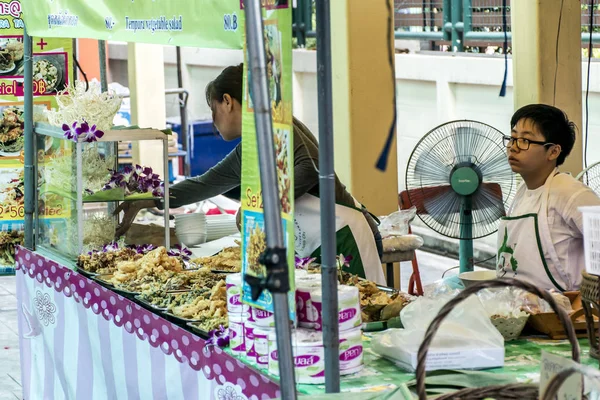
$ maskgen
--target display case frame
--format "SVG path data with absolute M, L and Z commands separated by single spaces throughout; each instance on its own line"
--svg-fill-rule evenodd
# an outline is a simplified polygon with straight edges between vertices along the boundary
M 36 201 L 34 217 L 35 223 L 35 242 L 36 250 L 45 253 L 49 256 L 71 264 L 75 263 L 78 255 L 85 251 L 84 236 L 85 206 L 92 203 L 106 203 L 107 214 L 112 215 L 112 211 L 120 202 L 147 199 L 162 200 L 164 208 L 164 244 L 166 248 L 170 248 L 170 234 L 169 191 L 168 148 L 169 132 L 156 129 L 143 129 L 136 127 L 114 127 L 94 142 L 88 142 L 81 138 L 76 141 L 65 137 L 65 132 L 60 128 L 44 123 L 36 123 L 34 127 L 35 147 L 35 176 L 39 177 L 36 187 Z M 162 141 L 162 147 L 164 194 L 162 198 L 139 195 L 128 196 L 123 198 L 108 199 L 86 198 L 83 171 L 83 153 L 86 146 L 101 146 L 106 145 L 105 154 L 112 155 L 109 149 L 124 141 L 132 142 L 149 141 Z M 47 241 L 46 234 L 44 230 L 48 222 L 44 220 L 47 216 L 46 204 L 43 204 L 44 212 L 40 213 L 41 205 L 40 198 L 48 193 L 46 183 L 40 183 L 39 171 L 44 169 L 45 157 L 45 150 L 40 148 L 44 143 L 51 142 L 56 143 L 57 139 L 61 144 L 61 148 L 72 149 L 65 156 L 71 157 L 72 167 L 75 177 L 73 187 L 50 191 L 52 194 L 71 202 L 70 213 L 75 213 L 76 223 L 76 244 L 75 251 L 71 252 L 63 250 Z M 70 214 L 63 226 L 68 227 L 74 215 Z M 115 154 L 114 171 L 118 169 L 118 159 Z M 70 147 L 64 143 L 71 143 Z

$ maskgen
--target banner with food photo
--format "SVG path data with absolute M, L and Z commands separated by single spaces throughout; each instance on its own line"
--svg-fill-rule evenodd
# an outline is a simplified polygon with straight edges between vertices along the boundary
M 23 18 L 20 1 L 14 0 L 9 2 L 1 2 L 0 13 L 0 27 L 2 31 L 0 35 L 0 274 L 14 272 L 14 247 L 23 242 L 24 214 L 24 192 L 23 183 L 24 165 L 24 114 L 23 107 L 24 85 L 23 81 L 24 65 Z M 32 66 L 33 70 L 34 110 L 33 122 L 42 121 L 46 118 L 45 111 L 56 106 L 56 95 L 67 88 L 72 79 L 72 39 L 32 38 L 33 50 Z M 55 153 L 65 154 L 59 141 L 48 138 L 42 143 L 38 143 L 38 157 L 48 157 Z M 69 214 L 69 209 L 58 203 L 52 218 L 63 218 Z
M 273 122 L 273 137 L 276 155 L 278 186 L 285 246 L 287 250 L 291 289 L 289 299 L 291 320 L 295 318 L 294 279 L 293 166 L 293 149 L 292 140 L 293 128 L 292 105 L 292 55 L 291 10 L 287 2 L 276 1 L 264 6 L 263 11 L 265 48 L 267 59 L 267 70 Z M 253 106 L 249 83 L 250 75 L 247 51 L 245 51 L 244 88 L 244 99 L 242 122 L 243 135 L 242 146 L 242 241 L 243 251 L 242 268 L 243 274 L 260 277 L 266 274 L 265 267 L 259 263 L 259 256 L 266 248 L 263 204 Z M 243 300 L 252 306 L 272 312 L 273 304 L 271 293 L 265 291 L 257 301 L 252 301 L 249 284 L 243 283 Z

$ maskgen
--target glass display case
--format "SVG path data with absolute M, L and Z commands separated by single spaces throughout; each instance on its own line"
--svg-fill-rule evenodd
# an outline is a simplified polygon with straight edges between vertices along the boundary
M 69 261 L 74 262 L 80 254 L 101 248 L 115 240 L 115 233 L 119 217 L 112 214 L 120 202 L 142 200 L 164 200 L 165 247 L 169 249 L 169 198 L 163 194 L 169 192 L 168 167 L 168 133 L 156 129 L 114 128 L 89 142 L 84 135 L 75 140 L 67 138 L 68 132 L 66 125 L 63 129 L 46 124 L 37 123 L 34 129 L 36 141 L 36 168 L 38 179 L 36 195 L 35 236 L 36 250 L 48 253 L 64 262 Z M 164 168 L 162 173 L 138 166 L 127 166 L 123 169 L 118 170 L 117 148 L 118 142 L 125 141 L 135 142 L 149 140 L 162 141 L 162 155 Z

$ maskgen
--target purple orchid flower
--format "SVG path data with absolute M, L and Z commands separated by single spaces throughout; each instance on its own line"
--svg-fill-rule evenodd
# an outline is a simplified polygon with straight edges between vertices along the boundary
M 77 136 L 77 131 L 76 133 L 77 127 L 77 122 L 74 122 L 71 126 L 64 124 L 62 125 L 62 129 L 64 132 L 64 137 L 68 139 L 69 140 L 76 140 Z
M 92 125 L 89 129 L 87 133 L 87 135 L 84 140 L 87 142 L 94 142 L 103 137 L 104 136 L 104 132 L 98 129 L 96 125 Z
M 117 242 L 113 242 L 108 244 L 103 247 L 103 252 L 106 252 L 115 251 L 119 250 L 119 246 Z
M 137 176 L 141 176 L 144 172 L 144 168 L 142 166 L 138 165 L 136 165 L 135 168 L 135 172 Z
M 143 169 L 143 173 L 148 176 L 153 174 L 153 171 L 151 167 L 146 167 Z
M 180 258 L 183 261 L 189 261 L 193 253 L 187 248 L 186 247 L 179 244 L 176 244 L 174 248 L 167 252 L 168 255 L 174 257 Z
M 351 262 L 353 258 L 351 255 L 346 257 L 342 254 L 341 254 L 336 257 L 338 265 L 339 268 L 348 267 L 350 266 L 350 262 Z
M 110 190 L 115 189 L 118 185 L 116 181 L 110 180 L 103 188 L 103 190 Z
M 164 189 L 163 187 L 159 187 L 155 189 L 152 192 L 153 197 L 155 197 L 159 198 L 164 196 Z
M 131 181 L 135 172 L 134 169 L 129 166 L 125 166 L 121 173 L 122 180 L 128 183 Z
M 301 258 L 297 256 L 295 256 L 295 268 L 298 269 L 308 269 L 308 267 L 317 259 L 315 258 L 307 257 Z
M 155 246 L 151 244 L 143 244 L 145 245 L 132 246 L 133 249 L 139 254 L 145 254 L 155 249 Z
M 222 348 L 228 346 L 230 341 L 229 333 L 229 329 L 222 326 L 224 325 L 220 325 L 220 327 L 209 332 L 208 337 L 206 344 L 210 346 L 217 346 Z

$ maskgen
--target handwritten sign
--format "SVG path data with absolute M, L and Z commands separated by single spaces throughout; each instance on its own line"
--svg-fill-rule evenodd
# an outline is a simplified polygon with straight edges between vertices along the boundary
M 574 361 L 568 359 L 560 356 L 543 351 L 542 354 L 542 360 L 540 376 L 540 385 L 539 398 L 542 399 L 545 391 L 552 378 L 562 371 L 577 365 Z M 581 374 L 577 373 L 570 376 L 562 385 L 557 395 L 557 400 L 582 400 L 583 384 L 583 380 Z

